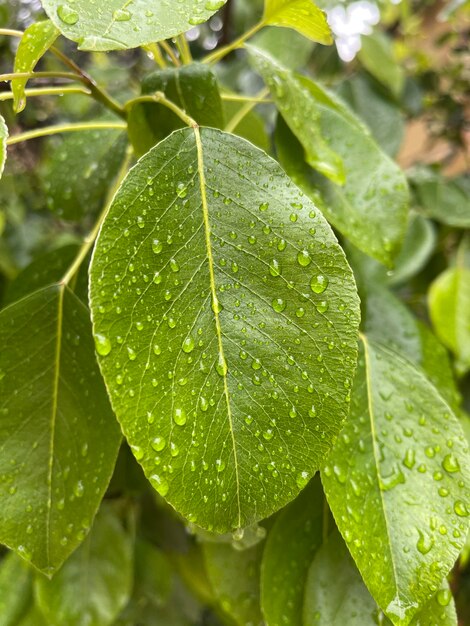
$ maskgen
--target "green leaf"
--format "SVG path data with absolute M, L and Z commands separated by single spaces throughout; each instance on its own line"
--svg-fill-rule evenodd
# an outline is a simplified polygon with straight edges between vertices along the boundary
M 0 115 L 0 179 L 2 175 L 4 170 L 7 154 L 7 147 L 8 129 L 5 123 L 4 119 L 2 115 Z
M 373 626 L 390 624 L 389 620 L 383 616 L 366 587 L 339 533 L 335 532 L 319 550 L 310 568 L 305 591 L 304 620 L 305 626 Z M 410 626 L 457 626 L 455 607 L 448 583 L 444 579 L 439 590 L 412 621 Z
M 68 560 L 51 581 L 41 576 L 36 579 L 35 589 L 38 605 L 48 621 L 54 624 L 72 624 L 76 626 L 106 626 L 112 623 L 129 600 L 132 587 L 132 540 L 111 508 L 106 506 L 101 509 L 96 518 L 91 531 L 85 541 Z
M 314 43 L 291 29 L 281 29 L 274 27 L 264 27 L 251 41 L 257 48 L 263 49 L 285 66 L 290 69 L 296 69 L 305 66 L 308 62 L 314 48 Z
M 72 40 L 77 42 L 81 50 L 105 51 L 134 48 L 169 38 L 184 32 L 199 24 L 205 22 L 219 9 L 225 4 L 226 0 L 177 0 L 134 0 L 131 4 L 122 0 L 109 0 L 97 6 L 95 0 L 42 0 L 43 8 L 62 34 Z
M 391 40 L 384 33 L 380 32 L 375 32 L 374 34 L 361 37 L 361 48 L 358 54 L 358 58 L 364 67 L 397 98 L 399 98 L 403 90 L 405 79 L 405 74 L 402 66 L 394 57 Z
M 254 111 L 250 111 L 237 125 L 234 129 L 233 133 L 246 139 L 266 152 L 270 152 L 270 139 L 267 133 L 264 120 Z M 228 123 L 245 105 L 246 103 L 224 100 L 223 105 L 225 119 Z
M 32 600 L 32 575 L 31 570 L 27 564 L 15 554 L 10 551 L 3 559 L 0 565 L 0 626 L 17 626 L 19 620 L 25 613 Z
M 437 240 L 436 230 L 431 222 L 422 216 L 414 212 L 411 212 L 407 230 L 401 251 L 396 258 L 394 270 L 389 275 L 389 284 L 394 285 L 399 285 L 408 281 L 425 268 L 435 249 Z
M 265 0 L 265 8 L 263 22 L 270 25 L 285 27 L 294 29 L 304 36 L 314 41 L 327 45 L 333 44 L 333 40 L 329 26 L 326 18 L 326 14 L 321 10 L 310 0 Z
M 353 388 L 350 418 L 336 444 L 322 473 L 322 478 L 327 498 L 340 530 L 368 588 L 379 605 L 396 625 L 407 625 L 436 591 L 442 579 L 448 574 L 464 543 L 469 524 L 469 495 L 470 463 L 468 449 L 459 421 L 431 383 L 410 363 L 390 350 L 363 338 L 362 356 Z
M 291 71 L 286 68 L 266 52 L 253 46 L 247 46 L 253 66 L 261 75 L 270 90 L 277 107 L 282 114 L 287 123 L 304 148 L 307 162 L 314 168 L 337 183 L 341 184 L 345 183 L 345 175 L 343 161 L 339 154 L 330 146 L 330 142 L 326 140 L 321 125 L 321 114 L 317 102 Z
M 53 44 L 60 32 L 51 21 L 46 20 L 31 24 L 25 31 L 20 41 L 16 54 L 14 64 L 14 73 L 32 73 L 36 65 L 41 58 Z M 28 78 L 14 78 L 11 83 L 11 87 L 14 97 L 14 111 L 18 113 L 25 109 L 26 103 L 25 87 L 28 81 Z
M 365 586 L 363 581 L 339 533 L 335 531 L 318 551 L 308 571 L 308 575 L 305 587 L 305 600 L 303 608 L 303 625 L 308 626 L 376 626 L 381 623 L 378 616 L 381 612 Z
M 470 199 L 470 176 L 464 175 L 453 179 L 447 180 L 441 175 L 429 168 L 420 168 L 411 173 L 410 180 L 411 186 L 414 192 L 416 202 L 426 215 L 444 224 L 459 228 L 470 228 L 470 213 L 469 209 Z
M 212 129 L 188 129 L 175 132 L 142 158 L 119 189 L 98 238 L 91 269 L 91 305 L 102 370 L 114 408 L 131 447 L 154 487 L 186 518 L 209 531 L 226 532 L 263 519 L 295 497 L 322 462 L 348 411 L 348 386 L 355 368 L 358 315 L 358 300 L 352 273 L 327 223 L 311 202 L 296 188 L 272 159 L 243 139 Z
M 48 623 L 47 623 L 42 613 L 38 608 L 33 606 L 29 612 L 26 615 L 20 622 L 15 624 L 14 626 L 52 626 Z
M 461 375 L 470 369 L 470 248 L 465 239 L 459 248 L 455 266 L 446 270 L 436 278 L 430 287 L 428 296 L 429 312 L 436 334 L 440 339 L 457 357 L 456 367 Z
M 280 626 L 284 624 L 301 624 L 305 580 L 314 555 L 322 542 L 324 497 L 319 479 L 315 478 L 305 490 L 280 514 L 269 533 L 263 556 L 261 572 L 261 600 L 263 613 L 267 626 Z
M 259 582 L 261 557 L 264 546 L 262 541 L 249 549 L 239 550 L 231 544 L 212 542 L 203 542 L 203 550 L 207 573 L 215 596 L 223 613 L 231 617 L 238 626 L 261 626 L 263 622 L 260 606 L 260 595 Z
M 104 130 L 70 133 L 58 144 L 52 141 L 49 146 L 49 159 L 46 163 L 43 179 L 47 197 L 48 208 L 65 220 L 81 220 L 83 216 L 96 213 L 103 208 L 108 190 L 119 171 L 125 155 L 127 139 L 125 133 L 119 130 Z
M 163 92 L 167 98 L 181 108 L 200 125 L 220 128 L 224 127 L 224 113 L 217 80 L 213 71 L 206 65 L 195 63 L 178 68 L 171 68 L 161 71 L 154 72 L 145 78 L 142 83 L 142 95 L 149 95 L 159 92 Z M 136 103 L 130 108 L 128 120 L 129 126 L 128 130 L 130 138 L 137 155 L 141 156 L 176 129 L 186 126 L 177 115 L 165 106 L 156 103 Z
M 0 380 L 0 444 L 2 448 L 0 459 L 0 473 L 3 477 L 0 492 L 0 540 L 47 575 L 51 575 L 83 540 L 91 524 L 112 472 L 120 440 L 120 435 L 95 361 L 91 327 L 87 310 L 68 288 L 56 284 L 32 294 L 0 312 Z
M 78 244 L 70 244 L 47 252 L 39 256 L 23 269 L 7 287 L 4 298 L 4 304 L 8 304 L 17 301 L 39 289 L 47 286 L 55 282 L 59 282 L 78 254 L 79 248 Z
M 364 73 L 360 73 L 341 82 L 338 88 L 338 93 L 368 127 L 379 146 L 389 155 L 393 157 L 397 154 L 403 139 L 405 128 L 404 118 L 399 106 L 383 93 L 384 89 Z
M 367 254 L 390 266 L 400 248 L 406 231 L 408 211 L 408 192 L 406 180 L 402 171 L 376 144 L 362 122 L 346 107 L 317 84 L 304 77 L 297 77 L 298 81 L 316 103 L 320 117 L 321 132 L 328 140 L 330 146 L 343 159 L 346 181 L 344 186 L 335 185 L 313 171 L 305 161 L 304 153 L 301 143 L 292 133 L 283 119 L 279 118 L 276 133 L 276 143 L 281 164 L 294 181 L 318 204 L 328 220 L 356 246 Z

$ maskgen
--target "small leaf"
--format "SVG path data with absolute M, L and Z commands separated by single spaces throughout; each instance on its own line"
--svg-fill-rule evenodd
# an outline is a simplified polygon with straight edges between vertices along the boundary
M 280 162 L 291 177 L 319 206 L 329 221 L 362 251 L 390 267 L 400 248 L 406 231 L 408 211 L 408 192 L 406 180 L 401 170 L 375 143 L 362 123 L 351 112 L 334 100 L 322 99 L 330 96 L 306 78 L 301 80 L 305 85 L 309 84 L 313 93 L 317 94 L 321 116 L 323 132 L 328 135 L 332 147 L 342 156 L 346 173 L 346 184 L 341 187 L 331 183 L 317 174 L 305 163 L 301 145 L 280 117 L 276 131 L 276 141 Z
M 339 533 L 335 531 L 318 551 L 308 571 L 308 575 L 305 587 L 305 601 L 303 609 L 303 625 L 308 626 L 375 626 L 382 623 L 379 619 L 380 611 L 367 589 Z
M 163 92 L 167 98 L 180 107 L 200 125 L 223 129 L 224 123 L 224 113 L 217 80 L 213 71 L 206 65 L 199 63 L 194 63 L 180 68 L 171 68 L 148 75 L 142 82 L 142 95 L 151 95 L 157 92 Z M 136 103 L 130 109 L 128 119 L 129 126 L 128 130 L 130 138 L 137 155 L 141 156 L 176 129 L 186 126 L 177 115 L 165 106 L 156 102 L 154 103 Z
M 250 111 L 247 115 L 246 114 L 233 130 L 233 133 L 249 141 L 269 154 L 270 148 L 270 139 L 267 133 L 264 120 L 254 111 Z M 223 101 L 224 117 L 228 124 L 246 103 L 241 102 L 236 102 L 225 100 Z
M 4 119 L 0 114 L 0 179 L 2 175 L 4 170 L 7 155 L 7 147 L 8 129 L 5 123 Z
M 32 600 L 32 573 L 29 566 L 13 552 L 9 552 L 4 557 L 0 564 L 0 626 L 16 626 L 21 618 L 26 612 Z
M 428 296 L 430 316 L 437 335 L 440 339 L 457 357 L 456 367 L 461 375 L 470 370 L 470 244 L 464 239 L 458 251 L 455 266 L 448 269 L 438 276 L 431 285 Z
M 127 143 L 125 133 L 119 130 L 109 129 L 105 130 L 70 133 L 57 145 L 56 141 L 49 144 L 49 158 L 45 165 L 45 171 L 43 179 L 47 196 L 48 208 L 65 220 L 81 220 L 83 216 L 96 213 L 103 207 L 107 193 L 123 162 Z
M 97 6 L 95 0 L 42 0 L 43 8 L 62 34 L 79 44 L 79 50 L 105 51 L 134 48 L 173 37 L 207 21 L 213 14 L 225 4 L 226 0 L 180 0 L 176 1 L 148 0 L 133 0 L 131 4 L 122 0 L 109 0 Z
M 434 252 L 437 240 L 436 230 L 432 222 L 415 212 L 411 212 L 407 230 L 401 251 L 396 257 L 394 270 L 389 275 L 389 284 L 394 285 L 399 285 L 404 283 L 412 278 L 426 267 L 429 260 Z
M 316 42 L 328 45 L 333 43 L 332 35 L 326 18 L 326 14 L 315 5 L 312 0 L 265 0 L 264 23 L 270 25 L 286 27 L 294 29 L 306 37 Z
M 203 542 L 203 549 L 207 573 L 215 596 L 223 613 L 232 618 L 238 626 L 245 626 L 249 624 L 253 626 L 261 626 L 263 622 L 260 606 L 260 596 L 259 583 L 261 556 L 265 543 L 259 543 L 253 547 L 243 550 L 238 550 L 232 544 L 212 542 Z
M 327 498 L 340 530 L 368 588 L 379 605 L 395 624 L 406 626 L 436 591 L 442 579 L 448 574 L 464 543 L 469 525 L 469 506 L 470 462 L 467 444 L 459 422 L 449 407 L 432 385 L 414 366 L 391 351 L 364 338 L 361 359 L 353 389 L 350 416 L 321 474 Z
M 365 68 L 381 83 L 390 90 L 395 97 L 399 98 L 403 90 L 405 78 L 405 74 L 403 68 L 394 57 L 391 40 L 384 33 L 380 32 L 376 32 L 371 35 L 361 37 L 361 48 L 358 54 L 358 58 Z
M 20 41 L 16 54 L 14 64 L 14 73 L 32 73 L 36 65 L 41 58 L 53 44 L 60 32 L 51 21 L 46 20 L 31 24 L 25 31 Z M 18 113 L 25 109 L 26 103 L 25 87 L 28 81 L 28 78 L 14 78 L 11 83 L 11 87 L 14 97 L 14 111 Z
M 316 477 L 304 491 L 279 515 L 269 533 L 262 559 L 261 577 L 262 611 L 268 626 L 280 626 L 284 624 L 301 624 L 305 580 L 314 555 L 322 542 L 324 497 L 319 479 Z
M 98 238 L 91 269 L 91 301 L 95 330 L 105 346 L 100 362 L 114 409 L 135 455 L 154 487 L 184 516 L 207 530 L 224 533 L 263 519 L 295 497 L 322 462 L 348 411 L 348 386 L 355 370 L 358 300 L 352 274 L 328 224 L 312 203 L 296 188 L 272 159 L 243 139 L 211 128 L 178 130 L 146 154 L 131 171 L 117 193 Z
M 0 492 L 0 540 L 44 573 L 51 575 L 83 540 L 96 512 L 111 475 L 120 441 L 120 435 L 96 364 L 88 311 L 69 289 L 55 285 L 37 291 L 0 312 L 0 444 L 2 448 L 0 459 L 0 472 L 3 477 Z
M 110 507 L 103 507 L 96 517 L 93 527 L 85 541 L 68 560 L 51 581 L 41 576 L 37 578 L 35 588 L 38 605 L 48 621 L 53 624 L 72 624 L 76 626 L 107 626 L 112 624 L 129 599 L 132 587 L 132 540 L 122 527 L 121 523 Z
M 297 79 L 293 73 L 283 66 L 266 52 L 253 46 L 248 46 L 252 63 L 254 67 L 261 75 L 271 92 L 277 106 L 292 131 L 296 136 L 305 150 L 306 159 L 310 166 L 314 168 L 337 183 L 341 184 L 345 183 L 345 173 L 342 159 L 326 140 L 322 131 L 320 112 L 317 104 L 309 92 Z

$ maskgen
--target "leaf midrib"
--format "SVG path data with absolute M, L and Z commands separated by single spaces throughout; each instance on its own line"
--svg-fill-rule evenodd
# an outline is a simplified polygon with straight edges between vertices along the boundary
M 213 306 L 212 308 L 214 315 L 219 353 L 218 358 L 222 358 L 226 368 L 227 363 L 225 358 L 222 337 L 223 336 L 218 309 L 216 305 L 218 301 L 216 290 L 213 252 L 212 254 L 211 233 L 208 204 L 207 200 L 203 148 L 199 126 L 194 126 L 194 132 L 197 152 L 198 168 L 205 235 L 210 281 L 210 286 Z M 229 391 L 228 387 L 227 372 L 223 373 L 224 393 L 225 397 L 234 457 L 238 514 L 238 527 L 241 527 L 240 485 L 237 453 Z

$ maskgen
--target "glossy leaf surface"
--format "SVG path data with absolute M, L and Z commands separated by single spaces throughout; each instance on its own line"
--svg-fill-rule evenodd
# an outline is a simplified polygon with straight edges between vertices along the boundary
M 334 42 L 332 36 L 326 17 L 326 14 L 321 10 L 310 0 L 265 0 L 264 22 L 267 24 L 292 28 L 311 40 L 328 45 Z
M 131 538 L 124 530 L 119 519 L 106 505 L 97 515 L 93 527 L 85 541 L 68 560 L 51 581 L 43 577 L 37 578 L 35 588 L 38 605 L 48 621 L 52 624 L 72 624 L 76 626 L 107 626 L 112 623 L 129 599 L 132 587 L 132 564 L 133 548 Z
M 36 292 L 0 312 L 0 345 L 9 347 L 0 351 L 0 444 L 2 448 L 0 459 L 1 486 L 0 491 L 0 540 L 50 576 L 85 537 L 110 478 L 120 441 L 119 429 L 111 410 L 95 359 L 89 317 L 86 307 L 66 288 L 55 285 Z
M 43 55 L 52 45 L 59 34 L 59 31 L 51 21 L 47 20 L 31 24 L 24 33 L 21 39 L 15 56 L 14 69 L 15 73 L 32 73 L 36 65 Z M 26 104 L 25 88 L 28 78 L 16 78 L 12 80 L 11 87 L 14 97 L 14 109 L 17 114 L 25 108 Z
M 126 136 L 123 131 L 111 129 L 102 129 L 95 131 L 86 131 L 67 135 L 58 146 L 54 144 L 49 146 L 49 159 L 46 166 L 44 184 L 47 195 L 48 208 L 64 219 L 78 220 L 87 215 L 96 213 L 103 208 L 107 193 L 123 162 L 126 149 Z
M 293 499 L 320 465 L 348 410 L 349 388 L 355 367 L 358 300 L 351 272 L 328 224 L 313 204 L 294 186 L 276 163 L 245 140 L 213 129 L 177 131 L 139 160 L 117 193 L 95 248 L 91 272 L 91 305 L 100 364 L 116 414 L 135 455 L 153 485 L 184 517 L 209 530 L 224 532 L 261 520 Z
M 200 125 L 218 128 L 224 128 L 224 113 L 217 80 L 214 73 L 208 66 L 201 63 L 194 63 L 180 68 L 172 68 L 150 74 L 142 81 L 142 95 L 151 95 L 157 92 L 163 92 L 170 100 L 181 108 Z M 128 130 L 131 141 L 138 156 L 145 154 L 148 150 L 175 130 L 185 126 L 181 119 L 172 111 L 163 105 L 156 103 L 137 103 L 130 109 L 128 122 L 129 126 Z
M 276 135 L 279 159 L 286 171 L 319 206 L 329 221 L 361 250 L 387 265 L 391 265 L 400 248 L 406 231 L 408 210 L 408 193 L 406 180 L 400 168 L 379 148 L 362 122 L 354 114 L 317 84 L 304 77 L 298 79 L 311 93 L 319 108 L 322 131 L 332 148 L 342 157 L 347 181 L 343 186 L 336 185 L 315 173 L 304 160 L 302 147 L 283 120 L 279 120 Z
M 320 114 L 317 104 L 309 92 L 299 81 L 291 71 L 284 67 L 265 51 L 249 46 L 250 56 L 255 69 L 259 72 L 270 90 L 278 108 L 292 131 L 303 146 L 308 164 L 337 183 L 342 184 L 346 181 L 343 162 L 341 157 L 325 138 L 322 132 Z
M 350 418 L 340 436 L 322 473 L 322 479 L 329 503 L 339 528 L 373 597 L 395 624 L 406 625 L 437 590 L 441 581 L 448 573 L 464 544 L 469 524 L 469 490 L 470 468 L 468 448 L 461 426 L 449 407 L 426 378 L 408 362 L 389 350 L 364 339 L 359 368 L 353 388 Z
M 294 502 L 282 511 L 269 532 L 263 556 L 261 575 L 261 586 L 263 615 L 268 626 L 280 626 L 284 624 L 301 624 L 305 583 L 308 571 L 315 553 L 322 543 L 324 503 L 324 496 L 319 479 L 317 476 Z
M 78 0 L 65 2 L 64 0 L 42 0 L 42 4 L 49 17 L 55 24 L 62 34 L 78 43 L 80 49 L 85 50 L 103 51 L 133 48 L 172 37 L 208 20 L 214 13 L 224 5 L 226 0 L 142 0 L 133 0 L 131 4 L 122 0 L 108 0 L 104 3 L 98 4 L 93 0 Z

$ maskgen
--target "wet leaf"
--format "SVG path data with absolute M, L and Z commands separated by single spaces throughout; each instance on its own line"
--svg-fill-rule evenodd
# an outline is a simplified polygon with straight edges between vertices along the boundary
M 447 575 L 464 544 L 469 524 L 469 492 L 470 466 L 468 446 L 459 422 L 450 408 L 427 379 L 410 363 L 390 350 L 363 338 L 360 363 L 353 388 L 350 416 L 321 474 L 327 498 L 340 530 L 368 588 L 379 605 L 396 625 L 407 625 L 437 590 L 442 579 Z
M 204 542 L 203 549 L 207 573 L 215 596 L 223 613 L 232 618 L 238 626 L 261 626 L 263 622 L 260 605 L 260 597 L 259 582 L 261 557 L 264 546 L 263 542 L 244 550 L 238 550 L 230 543 Z
M 26 612 L 32 600 L 32 573 L 29 566 L 13 552 L 9 552 L 4 557 L 0 564 L 0 626 L 17 626 L 18 622 Z
M 332 35 L 326 18 L 326 14 L 321 10 L 310 0 L 265 0 L 265 9 L 263 21 L 267 24 L 292 28 L 311 40 L 328 45 L 333 43 Z
M 8 129 L 5 123 L 4 119 L 0 114 L 0 179 L 4 169 L 7 156 L 7 143 L 6 143 L 8 136 Z
M 280 161 L 286 171 L 319 206 L 329 221 L 362 251 L 390 267 L 401 246 L 406 231 L 408 212 L 408 190 L 404 175 L 400 169 L 376 144 L 363 124 L 354 114 L 317 84 L 303 77 L 299 79 L 317 101 L 322 131 L 332 148 L 342 157 L 346 175 L 346 182 L 344 186 L 335 185 L 314 172 L 305 161 L 301 145 L 281 118 L 276 129 L 276 142 Z
M 116 414 L 135 455 L 155 489 L 184 516 L 207 530 L 226 532 L 264 518 L 294 498 L 321 464 L 348 411 L 349 387 L 355 366 L 358 301 L 352 274 L 329 226 L 314 205 L 296 188 L 273 160 L 245 140 L 213 129 L 176 131 L 142 158 L 119 189 L 100 233 L 91 268 L 91 303 L 101 367 Z
M 43 8 L 62 34 L 76 42 L 81 50 L 106 51 L 133 48 L 173 37 L 207 21 L 213 14 L 225 4 L 226 0 L 177 0 L 135 0 L 131 3 L 120 0 L 109 0 L 97 5 L 95 0 L 42 0 Z
M 223 129 L 224 123 L 224 113 L 217 80 L 213 71 L 206 65 L 199 63 L 194 63 L 180 68 L 171 68 L 148 75 L 142 82 L 142 95 L 151 95 L 157 92 L 163 92 L 167 98 L 180 107 L 200 125 Z M 174 131 L 185 126 L 181 119 L 166 106 L 156 103 L 136 103 L 130 108 L 128 120 L 129 126 L 128 130 L 131 141 L 138 156 L 145 154 L 148 150 Z
M 447 269 L 434 280 L 429 289 L 428 300 L 430 316 L 436 333 L 440 339 L 457 357 L 456 365 L 459 373 L 463 374 L 470 369 L 470 247 L 468 241 L 464 239 L 458 251 L 455 265 Z
M 316 101 L 291 71 L 284 67 L 276 60 L 266 52 L 253 46 L 248 46 L 252 63 L 254 67 L 261 75 L 267 86 L 270 90 L 277 107 L 282 114 L 288 125 L 302 145 L 305 152 L 305 157 L 309 165 L 341 185 L 345 182 L 345 173 L 342 159 L 326 139 L 321 127 L 321 115 Z
M 45 20 L 30 25 L 25 31 L 21 39 L 15 56 L 14 69 L 14 73 L 32 73 L 36 65 L 41 58 L 53 44 L 60 32 L 51 21 Z M 28 78 L 14 78 L 11 83 L 11 87 L 14 97 L 14 111 L 18 113 L 25 109 L 26 103 L 25 87 L 28 81 Z
M 324 496 L 319 479 L 317 476 L 304 491 L 280 514 L 269 533 L 262 560 L 261 577 L 262 611 L 268 626 L 280 626 L 284 624 L 301 624 L 305 582 L 311 562 L 323 539 Z
M 65 220 L 81 220 L 85 215 L 94 214 L 103 208 L 108 190 L 119 171 L 125 156 L 127 142 L 125 133 L 119 130 L 109 129 L 94 131 L 72 133 L 65 137 L 58 146 L 55 142 L 49 145 L 49 159 L 46 163 L 43 180 L 47 196 L 48 208 Z
M 427 603 L 417 616 L 411 621 L 411 626 L 458 626 L 455 604 L 448 582 L 445 579 L 441 584 L 440 588 L 437 592 Z
M 0 442 L 2 449 L 0 460 L 1 487 L 0 492 L 0 540 L 44 573 L 51 575 L 83 540 L 91 524 L 112 472 L 120 440 L 120 435 L 95 360 L 88 310 L 66 287 L 55 285 L 38 291 L 0 311 L 0 345 L 8 347 L 0 351 Z
M 395 260 L 394 270 L 389 274 L 389 284 L 394 285 L 399 285 L 408 281 L 425 268 L 433 253 L 437 242 L 436 230 L 431 222 L 415 212 L 411 212 L 407 230 L 403 244 L 403 246 Z
M 124 529 L 118 517 L 112 511 L 111 507 L 104 506 L 95 519 L 92 529 L 85 541 L 68 560 L 51 581 L 41 576 L 36 579 L 35 589 L 38 605 L 48 621 L 53 624 L 72 624 L 76 626 L 107 626 L 111 624 L 128 601 L 132 587 L 132 540 Z

